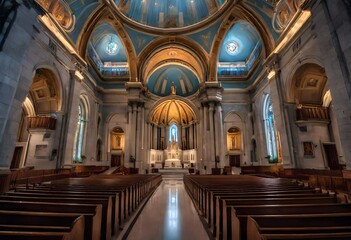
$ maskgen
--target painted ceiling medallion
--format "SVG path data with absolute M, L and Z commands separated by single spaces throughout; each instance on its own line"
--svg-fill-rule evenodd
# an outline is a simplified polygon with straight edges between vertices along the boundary
M 226 46 L 226 52 L 231 55 L 236 55 L 234 54 L 238 53 L 239 49 L 239 44 L 235 41 L 229 41 Z
M 117 53 L 118 49 L 119 48 L 117 43 L 112 39 L 112 35 L 111 38 L 109 42 L 107 44 L 106 49 L 105 49 L 108 54 L 111 55 L 115 55 Z

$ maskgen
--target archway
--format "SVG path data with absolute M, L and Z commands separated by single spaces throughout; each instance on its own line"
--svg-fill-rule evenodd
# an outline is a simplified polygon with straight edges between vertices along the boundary
M 298 133 L 300 149 L 298 153 L 303 167 L 318 168 L 323 168 L 327 167 L 331 169 L 340 169 L 342 168 L 339 162 L 339 157 L 336 144 L 338 140 L 335 137 L 335 124 L 332 123 L 333 114 L 334 114 L 330 107 L 332 97 L 329 90 L 326 73 L 324 68 L 314 63 L 306 63 L 297 69 L 293 77 L 293 88 L 291 94 L 294 98 L 296 105 L 296 123 L 298 126 L 300 131 Z
M 27 166 L 42 167 L 56 167 L 56 158 L 57 152 L 55 139 L 57 118 L 56 113 L 61 110 L 62 102 L 62 95 L 59 83 L 55 73 L 51 70 L 47 68 L 38 68 L 35 73 L 29 92 L 22 105 L 22 112 L 20 124 L 18 129 L 16 145 L 12 159 L 11 168 L 19 168 Z M 43 159 L 47 159 L 46 164 L 49 165 L 39 164 Z
M 149 119 L 150 139 L 150 148 L 149 163 L 151 167 L 162 168 L 162 167 L 169 168 L 193 167 L 196 163 L 197 133 L 198 131 L 195 111 L 193 109 L 183 98 L 175 96 L 171 96 L 158 102 L 154 107 L 150 113 Z
M 232 167 L 240 167 L 241 158 L 242 140 L 242 135 L 240 129 L 236 127 L 231 127 L 227 132 L 227 150 L 229 157 L 229 166 Z
M 110 135 L 111 141 L 110 139 L 111 145 L 110 143 L 111 161 L 111 167 L 116 167 L 123 166 L 124 164 L 124 152 L 125 138 L 125 134 L 122 128 L 118 127 L 116 127 L 111 131 Z

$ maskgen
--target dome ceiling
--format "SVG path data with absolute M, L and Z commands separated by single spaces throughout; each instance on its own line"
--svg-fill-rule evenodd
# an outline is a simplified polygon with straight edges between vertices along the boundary
M 215 14 L 224 4 L 228 0 L 116 0 L 114 1 L 118 11 L 122 13 L 126 17 L 141 24 L 157 28 L 179 28 L 195 24 L 204 20 Z
M 128 63 L 126 53 L 124 47 L 120 38 L 117 34 L 113 27 L 109 23 L 105 23 L 98 26 L 94 31 L 91 36 L 88 47 L 88 51 L 90 59 L 94 62 L 96 67 L 101 74 L 107 76 L 119 76 L 128 75 Z
M 167 96 L 171 94 L 177 94 L 175 95 L 186 97 L 191 95 L 197 92 L 199 85 L 199 81 L 195 74 L 192 71 L 181 65 L 177 65 L 174 63 L 159 68 L 153 72 L 147 82 L 147 87 L 150 92 L 158 96 Z M 173 87 L 175 92 L 172 93 L 172 89 Z
M 178 124 L 183 125 L 187 125 L 192 124 L 195 120 L 195 114 L 189 105 L 184 102 L 180 100 L 174 99 L 170 99 L 172 100 L 167 100 L 158 105 L 152 113 L 151 118 L 151 122 L 158 125 L 168 125 L 173 122 L 175 122 Z
M 247 75 L 250 70 L 252 66 L 257 60 L 261 52 L 262 44 L 259 36 L 256 29 L 252 27 L 249 23 L 241 21 L 234 24 L 227 33 L 222 43 L 219 57 L 218 70 L 218 75 L 226 75 L 243 76 Z
M 176 94 L 180 96 L 190 96 L 198 92 L 199 81 L 208 81 L 207 73 L 211 70 L 225 88 L 247 88 L 264 69 L 258 63 L 263 61 L 280 35 L 305 0 L 152 0 L 87 0 L 75 1 L 53 0 L 35 0 L 56 25 L 61 25 L 58 30 L 63 32 L 62 37 L 73 43 L 77 50 L 89 64 L 89 72 L 101 87 L 110 89 L 117 88 L 123 89 L 125 81 L 140 79 L 153 95 L 162 96 L 170 95 L 172 86 L 176 87 Z M 203 60 L 206 54 L 218 56 L 210 66 Z M 165 43 L 167 37 L 169 42 L 169 47 L 155 46 L 155 42 Z M 200 51 L 202 55 L 196 56 Z M 211 80 L 216 77 L 211 75 Z M 262 35 L 267 31 L 268 35 Z

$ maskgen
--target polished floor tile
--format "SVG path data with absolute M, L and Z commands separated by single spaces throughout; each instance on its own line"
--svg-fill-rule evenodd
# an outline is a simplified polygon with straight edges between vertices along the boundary
M 186 192 L 182 181 L 170 180 L 165 180 L 159 187 L 154 194 L 149 200 L 147 204 L 138 218 L 129 235 L 127 240 L 137 240 L 141 239 L 146 240 L 156 240 L 160 239 L 171 240 L 207 240 L 208 236 L 203 226 L 190 198 Z

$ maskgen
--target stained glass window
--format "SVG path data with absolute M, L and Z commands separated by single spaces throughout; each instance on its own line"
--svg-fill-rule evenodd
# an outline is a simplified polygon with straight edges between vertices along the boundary
M 277 145 L 277 143 L 275 131 L 274 116 L 271 97 L 267 94 L 264 104 L 263 108 L 264 116 L 265 131 L 267 148 L 267 153 L 269 158 L 269 162 L 275 163 L 278 162 Z
M 75 136 L 74 146 L 73 157 L 73 161 L 79 163 L 83 162 L 82 156 L 83 144 L 85 135 L 86 127 L 85 128 L 86 122 L 86 111 L 84 105 L 82 101 L 81 100 L 78 108 L 78 112 L 79 111 L 76 131 Z
M 174 124 L 172 124 L 169 131 L 169 142 L 174 142 L 172 141 L 178 142 L 178 130 L 176 125 Z

